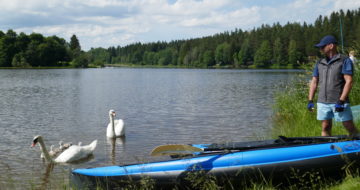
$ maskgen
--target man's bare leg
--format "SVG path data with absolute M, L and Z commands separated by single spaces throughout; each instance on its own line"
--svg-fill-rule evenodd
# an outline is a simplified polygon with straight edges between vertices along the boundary
M 331 136 L 332 122 L 332 120 L 322 120 L 322 124 L 320 125 L 322 125 L 322 129 L 321 136 Z

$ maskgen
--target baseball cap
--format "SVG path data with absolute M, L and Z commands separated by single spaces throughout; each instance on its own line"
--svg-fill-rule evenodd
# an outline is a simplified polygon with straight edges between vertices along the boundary
M 337 41 L 335 37 L 331 35 L 326 35 L 328 36 L 323 37 L 319 43 L 314 46 L 320 48 L 325 46 L 329 44 L 337 44 Z

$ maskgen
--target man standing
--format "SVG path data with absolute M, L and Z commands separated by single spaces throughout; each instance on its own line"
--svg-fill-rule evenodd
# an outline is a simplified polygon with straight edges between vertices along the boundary
M 331 136 L 332 120 L 334 117 L 336 121 L 340 121 L 349 133 L 350 137 L 356 135 L 358 131 L 353 122 L 353 118 L 348 95 L 351 91 L 353 79 L 352 77 L 354 69 L 352 61 L 346 56 L 342 55 L 337 52 L 337 41 L 335 37 L 330 35 L 327 35 L 321 39 L 320 43 L 314 45 L 319 48 L 321 52 L 325 57 L 317 62 L 314 68 L 312 80 L 310 86 L 308 98 L 309 100 L 307 107 L 311 112 L 314 108 L 313 98 L 319 85 L 319 91 L 317 103 L 317 119 L 321 121 L 322 131 L 321 136 Z

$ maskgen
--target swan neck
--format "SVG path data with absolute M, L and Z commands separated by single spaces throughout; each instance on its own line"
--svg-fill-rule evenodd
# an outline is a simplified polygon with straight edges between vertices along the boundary
M 110 117 L 111 122 L 110 120 L 111 123 L 113 132 L 115 132 L 115 126 L 114 117 L 112 114 Z
M 43 153 L 45 157 L 46 161 L 51 162 L 53 161 L 48 152 L 44 142 L 42 138 L 40 138 L 39 141 L 40 146 Z
M 113 122 L 113 118 L 111 114 L 109 114 L 110 123 L 112 124 Z

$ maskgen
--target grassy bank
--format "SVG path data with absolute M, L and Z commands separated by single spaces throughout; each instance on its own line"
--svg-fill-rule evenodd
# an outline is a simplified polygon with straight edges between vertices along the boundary
M 290 85 L 285 87 L 276 94 L 275 99 L 274 111 L 273 118 L 274 128 L 272 132 L 272 136 L 275 137 L 282 135 L 291 137 L 294 136 L 319 136 L 321 132 L 320 122 L 316 120 L 316 111 L 310 112 L 306 109 L 307 105 L 309 87 L 309 83 L 311 78 L 311 73 L 310 71 L 305 74 L 299 75 L 296 81 L 295 81 Z M 356 72 L 354 76 L 353 87 L 350 96 L 351 105 L 360 105 L 360 72 Z M 342 134 L 347 134 L 346 129 L 345 131 L 340 123 L 335 123 L 335 126 L 333 126 L 333 135 Z M 356 121 L 358 127 L 359 125 L 359 121 Z
M 272 137 L 276 138 L 277 136 L 282 135 L 289 137 L 302 136 L 321 136 L 321 122 L 316 120 L 316 112 L 309 112 L 307 109 L 307 102 L 308 98 L 309 84 L 311 77 L 311 72 L 309 68 L 307 73 L 299 75 L 296 81 L 293 81 L 293 83 L 277 93 L 275 97 L 275 101 L 273 117 L 273 124 Z M 347 177 L 341 181 L 332 181 L 334 182 L 323 181 L 318 189 L 330 189 L 334 190 L 343 189 L 360 189 L 360 178 L 358 172 L 351 173 L 347 172 Z M 358 70 L 353 77 L 353 87 L 350 96 L 351 105 L 360 105 L 360 73 Z M 341 123 L 334 123 L 332 131 L 332 135 L 348 134 L 346 130 L 343 128 Z M 357 128 L 360 129 L 360 122 L 357 118 L 355 121 Z

